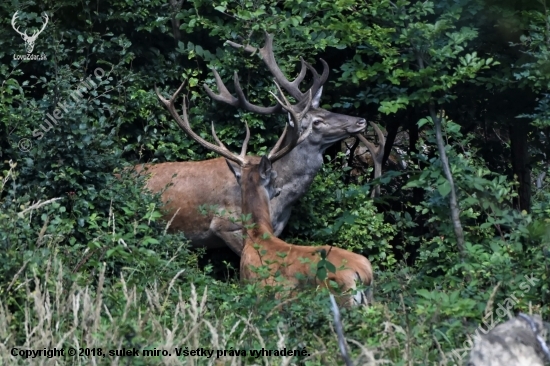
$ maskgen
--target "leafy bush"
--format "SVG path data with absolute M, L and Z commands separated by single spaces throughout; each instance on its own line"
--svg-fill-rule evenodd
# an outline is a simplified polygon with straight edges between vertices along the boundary
M 309 244 L 330 244 L 360 253 L 364 253 L 377 266 L 391 267 L 395 262 L 394 254 L 390 243 L 396 233 L 395 229 L 390 223 L 386 222 L 383 214 L 379 213 L 368 195 L 370 189 L 370 185 L 345 184 L 344 178 L 345 170 L 337 168 L 337 161 L 341 160 L 343 156 L 339 156 L 336 160 L 323 166 L 306 195 L 301 199 L 299 204 L 294 208 L 288 227 L 288 235 L 296 236 L 295 242 L 305 242 Z

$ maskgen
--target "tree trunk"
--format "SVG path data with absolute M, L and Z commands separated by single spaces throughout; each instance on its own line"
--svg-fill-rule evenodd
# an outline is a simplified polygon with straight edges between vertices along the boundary
M 453 178 L 446 153 L 445 148 L 445 143 L 442 136 L 441 119 L 437 117 L 435 106 L 432 102 L 429 106 L 430 114 L 435 125 L 437 145 L 444 173 L 450 185 L 450 211 L 452 223 L 457 241 L 457 245 L 460 255 L 465 256 L 464 239 L 464 234 L 460 219 L 460 210 L 458 205 L 456 191 Z
M 415 108 L 413 118 L 410 118 L 408 122 L 409 142 L 409 154 L 416 153 L 417 155 L 419 151 L 416 145 L 419 139 L 419 128 L 417 122 L 419 118 Z M 413 199 L 412 203 L 415 205 L 419 205 L 423 201 L 424 197 L 424 189 L 417 187 L 413 189 Z M 420 166 L 420 170 L 424 169 L 425 165 L 423 162 L 419 162 Z M 423 219 L 417 221 L 418 225 Z
M 511 153 L 512 164 L 513 172 L 517 177 L 519 184 L 519 197 L 516 201 L 516 204 L 519 210 L 524 210 L 530 213 L 531 193 L 531 173 L 529 165 L 528 152 L 528 121 L 513 121 L 510 127 Z
M 437 117 L 436 109 L 433 101 L 429 103 L 429 111 L 435 126 L 436 134 L 436 139 L 439 153 L 444 173 L 450 186 L 450 209 L 451 219 L 457 242 L 457 248 L 463 260 L 466 254 L 464 244 L 464 234 L 460 219 L 460 210 L 458 205 L 455 186 L 445 149 L 445 143 L 442 136 L 441 119 Z M 417 53 L 417 58 L 420 69 L 424 69 L 424 62 L 421 55 Z
M 181 38 L 180 25 L 180 20 L 176 19 L 177 13 L 181 10 L 182 6 L 183 0 L 175 1 L 177 0 L 171 0 L 169 1 L 171 13 L 171 21 L 174 39 L 175 39 L 176 47 Z
M 398 130 L 400 126 L 400 121 L 397 119 L 393 119 L 388 121 L 386 128 L 387 134 L 385 143 L 384 154 L 382 162 L 382 166 L 386 165 L 388 159 L 390 155 L 392 147 L 393 147 Z

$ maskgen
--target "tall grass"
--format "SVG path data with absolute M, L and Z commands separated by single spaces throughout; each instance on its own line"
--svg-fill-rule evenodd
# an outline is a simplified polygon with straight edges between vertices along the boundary
M 157 281 L 153 281 L 141 294 L 135 286 L 129 287 L 123 275 L 109 287 L 106 286 L 104 266 L 95 285 L 79 286 L 77 282 L 67 283 L 62 262 L 53 255 L 48 262 L 42 279 L 37 276 L 26 278 L 14 290 L 25 289 L 25 299 L 20 312 L 25 316 L 21 319 L 9 309 L 13 307 L 0 296 L 0 359 L 4 365 L 228 365 L 256 364 L 265 365 L 318 364 L 328 362 L 341 363 L 335 339 L 328 344 L 319 338 L 317 344 L 307 347 L 308 357 L 262 355 L 258 357 L 250 355 L 250 350 L 273 349 L 281 350 L 288 346 L 285 325 L 278 325 L 274 335 L 277 339 L 266 339 L 262 336 L 261 325 L 251 321 L 250 317 L 229 313 L 222 317 L 208 310 L 209 299 L 207 286 L 199 294 L 194 284 L 190 284 L 190 297 L 186 298 L 177 280 L 184 271 L 180 271 L 167 286 L 162 287 Z M 375 351 L 357 341 L 351 341 L 357 346 L 356 359 L 364 365 L 374 365 L 388 362 L 376 361 Z M 55 349 L 64 349 L 64 356 L 25 358 L 11 353 L 28 350 Z M 212 357 L 200 356 L 177 356 L 175 349 L 197 350 L 201 348 L 211 350 L 226 350 L 225 355 L 214 352 Z M 139 351 L 139 357 L 109 356 L 108 351 L 134 348 Z M 143 350 L 155 350 L 168 351 L 169 356 L 143 356 Z M 229 351 L 246 350 L 247 356 L 230 356 Z M 95 353 L 80 354 L 80 349 L 96 349 Z M 76 349 L 77 356 L 67 356 L 68 348 Z M 102 355 L 97 355 L 100 348 Z

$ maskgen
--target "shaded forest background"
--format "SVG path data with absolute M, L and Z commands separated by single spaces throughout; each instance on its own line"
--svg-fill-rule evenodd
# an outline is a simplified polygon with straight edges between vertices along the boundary
M 8 358 L 10 347 L 26 344 L 36 349 L 54 344 L 107 348 L 109 344 L 144 348 L 181 346 L 243 349 L 305 347 L 311 355 L 287 360 L 309 365 L 341 363 L 324 291 L 305 292 L 286 304 L 273 298 L 273 291 L 238 284 L 238 258 L 229 250 L 212 253 L 188 249 L 183 233 L 166 233 L 159 198 L 142 191 L 143 182 L 128 175 L 117 181 L 113 174 L 137 163 L 198 160 L 215 157 L 182 133 L 158 101 L 153 86 L 171 95 L 185 79 L 193 128 L 208 139 L 212 120 L 222 141 L 237 152 L 244 137 L 241 119 L 247 121 L 252 133 L 248 151 L 264 155 L 282 131 L 284 117 L 255 115 L 210 100 L 201 85 L 214 85 L 214 67 L 228 86 L 235 70 L 251 103 L 272 105 L 273 80 L 257 55 L 251 56 L 223 44 L 226 40 L 263 46 L 264 30 L 275 34 L 275 56 L 289 79 L 297 76 L 300 56 L 320 70 L 319 58 L 326 60 L 332 71 L 323 90 L 322 105 L 329 110 L 365 118 L 384 128 L 386 135 L 383 176 L 373 182 L 369 158 L 348 156 L 339 142 L 326 151 L 325 164 L 307 195 L 300 200 L 281 238 L 289 242 L 336 245 L 368 256 L 375 268 L 377 305 L 367 309 L 343 310 L 343 323 L 353 359 L 366 364 L 370 356 L 398 365 L 461 364 L 474 336 L 518 311 L 539 313 L 549 320 L 550 227 L 550 15 L 545 1 L 370 1 L 181 1 L 5 1 L 0 6 L 0 263 L 0 358 Z M 48 60 L 20 61 L 13 56 L 26 54 L 24 42 L 10 24 L 16 10 L 20 29 L 38 30 L 45 11 L 50 22 L 37 38 L 33 53 L 46 56 Z M 455 185 L 446 178 L 437 146 L 435 123 L 441 117 L 444 144 Z M 450 197 L 456 194 L 464 236 L 462 246 L 450 216 Z M 77 102 L 69 96 L 89 75 L 98 86 Z M 172 358 L 132 360 L 170 364 L 209 363 L 207 359 Z M 69 110 L 55 127 L 48 124 L 47 118 L 61 101 Z M 373 184 L 381 184 L 381 196 L 370 199 Z M 282 364 L 283 360 L 269 359 L 263 363 Z M 370 126 L 366 136 L 376 142 Z

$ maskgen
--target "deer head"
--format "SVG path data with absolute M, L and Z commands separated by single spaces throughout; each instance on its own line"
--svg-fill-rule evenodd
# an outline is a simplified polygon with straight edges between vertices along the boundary
M 38 36 L 45 28 L 47 24 L 49 19 L 47 14 L 45 13 L 42 15 L 43 19 L 43 26 L 39 31 L 35 31 L 31 36 L 27 35 L 26 31 L 23 33 L 19 31 L 19 27 L 16 27 L 15 23 L 18 16 L 18 10 L 13 16 L 11 23 L 14 30 L 21 35 L 26 44 L 26 49 L 27 53 L 32 53 L 34 46 L 34 44 Z

